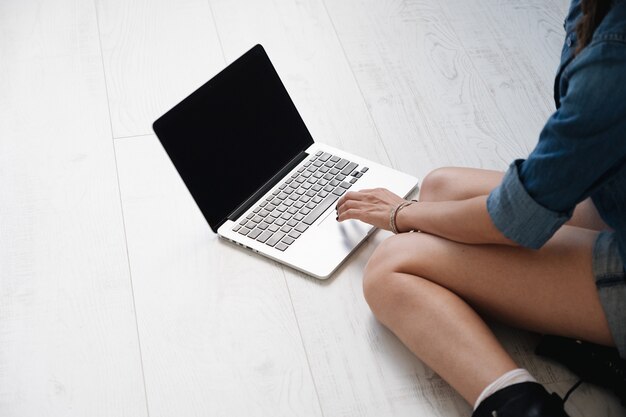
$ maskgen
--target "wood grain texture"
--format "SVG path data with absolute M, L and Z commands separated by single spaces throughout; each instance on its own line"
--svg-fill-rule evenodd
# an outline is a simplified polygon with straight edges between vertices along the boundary
M 145 136 L 141 138 L 118 140 L 116 144 L 127 235 L 150 412 L 150 416 L 321 416 L 320 409 L 282 269 L 279 265 L 218 239 L 211 231 L 155 136 Z
M 329 281 L 319 281 L 223 242 L 213 235 L 151 130 L 152 121 L 256 43 L 263 44 L 315 139 L 422 177 L 435 166 L 456 165 L 503 169 L 514 157 L 523 157 L 533 146 L 539 129 L 552 110 L 552 79 L 560 51 L 566 0 L 453 0 L 442 2 L 431 0 L 111 0 L 43 2 L 33 1 L 0 1 L 0 345 L 0 416 L 9 416 L 416 416 L 470 416 L 471 408 L 374 318 L 362 296 L 362 271 L 373 250 L 389 233 L 376 232 Z M 517 361 L 551 389 L 563 395 L 576 379 L 569 372 L 531 354 L 538 336 L 493 324 L 494 331 Z M 626 416 L 612 394 L 583 384 L 567 403 L 571 417 Z
M 156 119 L 205 82 L 222 68 L 224 63 L 213 21 L 209 3 L 205 0 L 186 0 L 182 1 L 160 0 L 96 0 L 105 68 L 114 137 L 125 137 L 152 133 L 151 125 Z
M 277 71 L 315 141 L 325 143 L 385 164 L 389 162 L 386 151 L 378 136 L 352 73 L 322 3 L 316 0 L 297 1 L 279 0 L 242 0 L 235 2 L 228 0 L 211 0 L 217 27 L 227 61 L 230 62 L 254 45 L 260 43 L 264 46 Z
M 76 416 L 147 416 L 146 407 L 114 157 L 94 7 L 92 2 L 58 1 L 0 2 L 0 183 L 0 399 L 0 413 L 3 417 Z

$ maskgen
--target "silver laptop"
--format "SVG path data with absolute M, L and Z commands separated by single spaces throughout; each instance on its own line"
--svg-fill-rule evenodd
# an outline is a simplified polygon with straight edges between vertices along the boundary
M 213 231 L 226 240 L 321 279 L 327 279 L 361 242 L 375 229 L 371 226 L 352 219 L 341 223 L 336 222 L 335 206 L 340 196 L 349 191 L 369 188 L 384 187 L 401 196 L 406 196 L 418 185 L 416 178 L 365 159 L 314 141 L 294 105 L 262 46 L 256 45 L 156 121 L 152 127 Z

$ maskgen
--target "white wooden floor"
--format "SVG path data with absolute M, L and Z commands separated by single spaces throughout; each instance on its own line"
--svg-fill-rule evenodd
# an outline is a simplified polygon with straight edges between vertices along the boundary
M 361 294 L 361 271 L 369 255 L 386 234 L 378 233 L 329 281 L 321 282 L 217 240 L 208 227 L 150 129 L 153 120 L 257 42 L 264 45 L 315 139 L 422 177 L 435 166 L 456 165 L 504 169 L 513 158 L 527 155 L 552 108 L 552 81 L 563 39 L 562 23 L 568 0 L 0 0 L 0 416 L 173 416 L 470 416 L 470 407 L 373 318 Z M 552 389 L 562 394 L 575 380 L 571 374 L 532 355 L 535 336 L 499 326 L 497 333 L 517 360 Z M 572 416 L 626 416 L 626 411 L 606 392 L 584 385 L 572 396 L 567 408 Z

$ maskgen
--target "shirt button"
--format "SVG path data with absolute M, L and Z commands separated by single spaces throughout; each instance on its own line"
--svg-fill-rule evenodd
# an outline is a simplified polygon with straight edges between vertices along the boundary
M 572 45 L 572 37 L 570 36 L 568 36 L 566 42 L 567 47 L 571 47 Z

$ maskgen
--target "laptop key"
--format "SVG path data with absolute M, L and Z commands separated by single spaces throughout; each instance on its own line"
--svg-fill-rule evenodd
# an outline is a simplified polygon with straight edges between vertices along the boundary
M 258 228 L 256 228 L 250 232 L 247 236 L 251 238 L 252 239 L 256 239 L 262 232 L 262 230 Z
M 334 155 L 329 159 L 333 162 L 336 162 L 340 160 L 341 159 L 337 156 L 334 156 Z
M 318 184 L 316 184 L 312 186 L 312 190 L 316 192 L 320 191 L 322 188 L 322 186 Z
M 334 179 L 330 181 L 330 185 L 334 187 L 335 187 L 341 183 L 335 179 Z
M 286 244 L 287 245 L 291 245 L 295 240 L 292 238 L 288 236 L 285 236 L 281 242 Z
M 320 203 L 323 199 L 323 197 L 319 196 L 315 196 L 312 201 L 317 204 L 318 203 Z
M 350 179 L 350 183 L 354 184 L 358 179 L 359 178 L 354 177 Z
M 346 189 L 341 187 L 337 187 L 333 192 L 334 195 L 339 196 L 343 195 L 346 191 Z
M 328 194 L 328 192 L 326 191 L 320 191 L 318 195 L 320 197 L 325 198 Z
M 281 242 L 276 245 L 275 248 L 281 251 L 285 251 L 288 247 L 289 246 Z
M 264 243 L 272 236 L 272 232 L 268 230 L 266 230 L 257 237 L 256 240 L 262 243 Z
M 339 169 L 335 168 L 331 168 L 330 172 L 333 176 L 338 174 L 340 172 Z
M 294 229 L 299 232 L 302 233 L 308 229 L 308 225 L 304 223 L 299 223 Z
M 306 192 L 306 196 L 311 197 L 315 196 L 316 194 L 316 192 L 312 190 L 310 190 Z
M 292 227 L 287 224 L 286 223 L 281 229 L 280 228 L 281 232 L 288 233 L 292 230 Z
M 243 226 L 239 225 L 235 225 L 235 227 L 233 227 L 232 231 L 238 232 L 237 231 Z
M 318 159 L 322 161 L 323 162 L 327 161 L 331 156 L 331 154 L 324 152 Z
M 277 243 L 285 236 L 285 233 L 281 232 L 277 232 L 265 243 L 268 245 L 273 247 Z
M 300 213 L 306 215 L 308 215 L 309 214 L 311 210 L 305 207 L 301 209 Z
M 320 151 L 316 152 L 315 156 L 321 156 L 323 153 L 323 151 Z
M 341 183 L 340 186 L 341 187 L 346 189 L 350 188 L 352 184 L 348 182 L 345 182 L 345 181 Z
M 282 226 L 284 225 L 286 221 L 283 219 L 280 218 L 275 220 L 274 224 L 278 226 Z
M 267 211 L 269 210 L 263 209 L 259 212 L 259 216 L 264 217 L 266 217 L 271 212 Z
M 364 173 L 368 171 L 370 169 L 367 167 L 363 167 L 361 170 L 362 173 Z
M 295 227 L 297 224 L 299 222 L 294 219 L 291 219 L 286 223 L 291 227 Z
M 274 232 L 278 231 L 279 230 L 279 226 L 274 224 L 270 224 L 270 226 L 268 228 L 269 231 Z
M 282 212 L 280 212 L 276 210 L 275 210 L 270 213 L 270 217 L 275 218 L 279 217 L 281 213 Z
M 298 211 L 296 207 L 291 207 L 286 211 L 289 213 L 293 215 L 294 214 Z
M 251 219 L 253 218 L 255 214 L 253 213 L 251 213 L 247 215 L 246 218 L 247 219 Z
M 353 162 L 351 162 L 348 164 L 342 169 L 341 174 L 344 175 L 348 175 L 359 165 Z
M 341 159 L 340 161 L 336 163 L 335 167 L 340 170 L 347 166 L 349 163 L 349 161 L 345 159 Z
M 244 236 L 248 234 L 250 231 L 250 229 L 246 227 L 242 227 L 238 232 L 240 234 L 244 235 Z
M 345 180 L 346 176 L 347 175 L 344 175 L 340 173 L 341 174 L 338 174 L 335 178 L 336 180 L 341 181 Z
M 262 230 L 264 230 L 268 228 L 269 224 L 270 223 L 268 223 L 264 221 L 265 222 L 261 222 L 257 227 Z
M 332 180 L 334 178 L 332 174 L 329 173 L 323 176 L 325 177 L 322 177 L 326 180 Z
M 304 203 L 300 201 L 296 201 L 294 204 L 294 207 L 298 209 L 302 208 L 304 205 Z
M 334 193 L 328 196 L 303 219 L 303 223 L 310 225 L 314 223 L 318 219 L 338 198 Z M 297 228 L 296 226 L 296 230 L 301 231 Z
M 320 167 L 319 171 L 323 173 L 325 173 L 329 171 L 329 168 L 325 166 L 321 166 L 323 167 Z
M 301 221 L 305 216 L 304 214 L 300 213 L 299 213 L 295 215 L 293 219 L 297 221 Z
M 300 232 L 294 229 L 289 233 L 289 237 L 294 238 L 292 239 L 297 239 L 301 234 Z
M 318 205 L 312 201 L 310 202 L 305 206 L 310 209 L 313 209 Z

